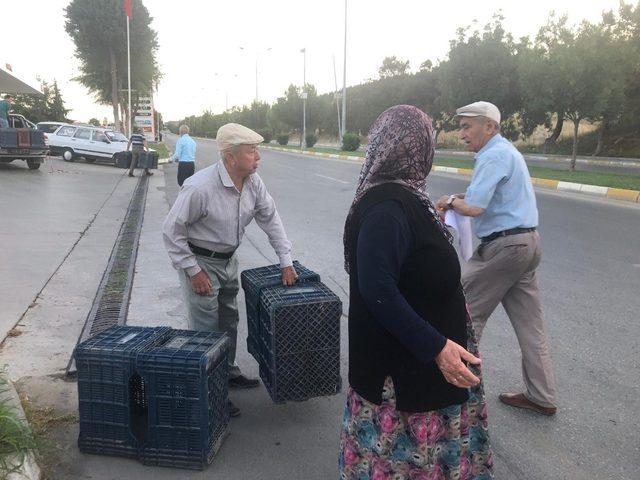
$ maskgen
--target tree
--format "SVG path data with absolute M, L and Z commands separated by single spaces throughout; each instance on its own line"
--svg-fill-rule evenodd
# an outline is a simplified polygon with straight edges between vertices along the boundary
M 278 98 L 276 102 L 272 107 L 272 117 L 275 128 L 279 131 L 288 131 L 300 128 L 301 124 L 301 115 L 302 101 L 300 95 L 300 89 L 291 83 L 283 96 Z
M 458 29 L 457 38 L 450 42 L 450 48 L 447 61 L 441 64 L 442 107 L 447 111 L 452 112 L 458 107 L 480 100 L 486 100 L 497 105 L 505 120 L 521 109 L 521 102 L 516 59 L 516 46 L 511 35 L 506 32 L 502 26 L 503 16 L 497 13 L 481 32 L 477 30 L 471 31 L 471 27 Z
M 46 81 L 39 79 L 41 87 L 42 95 L 17 95 L 12 111 L 23 115 L 30 120 L 37 123 L 44 121 L 68 121 L 66 116 L 70 110 L 64 108 L 64 103 L 56 81 L 51 87 Z
M 100 121 L 97 118 L 93 117 L 95 118 L 91 118 L 88 123 L 91 125 L 98 127 L 102 126 L 101 125 Z
M 55 120 L 64 121 L 68 121 L 67 116 L 70 110 L 65 107 L 63 99 L 56 80 L 55 79 L 53 85 L 51 88 L 51 100 L 49 104 L 49 108 L 50 116 Z
M 121 130 L 119 110 L 123 103 L 120 93 L 127 85 L 127 64 L 126 17 L 124 13 L 122 0 L 72 0 L 65 10 L 66 14 L 65 29 L 75 43 L 76 48 L 75 55 L 80 61 L 80 74 L 76 79 L 96 95 L 98 102 L 112 106 L 116 130 Z M 140 0 L 133 0 L 133 17 L 130 22 L 130 33 L 132 57 L 131 68 L 131 88 L 141 92 L 149 92 L 160 76 L 156 60 L 157 45 L 157 33 L 150 28 L 151 16 Z
M 607 44 L 611 44 L 609 32 L 600 25 L 583 22 L 573 43 L 568 45 L 563 51 L 564 55 L 562 59 L 570 72 L 567 81 L 568 85 L 566 101 L 567 106 L 566 117 L 573 122 L 574 126 L 572 155 L 570 170 L 575 170 L 576 159 L 579 139 L 578 135 L 580 122 L 586 119 L 597 119 L 601 120 L 606 116 L 611 115 L 611 110 L 619 105 L 617 95 L 612 93 L 612 89 L 619 89 L 623 86 L 619 83 L 620 71 L 617 67 L 617 57 L 607 48 Z
M 433 63 L 431 60 L 427 59 L 422 63 L 421 64 L 419 68 L 420 71 L 431 71 L 433 67 Z
M 378 70 L 379 76 L 381 79 L 398 76 L 405 75 L 409 72 L 409 61 L 404 61 L 400 59 L 399 60 L 396 56 L 384 57 L 382 64 Z
M 538 33 L 532 50 L 527 57 L 526 52 L 521 52 L 522 56 L 519 65 L 521 69 L 526 66 L 528 70 L 520 70 L 521 91 L 523 92 L 525 117 L 536 119 L 544 118 L 544 123 L 551 134 L 545 139 L 543 146 L 543 153 L 548 153 L 561 134 L 568 109 L 568 95 L 570 87 L 569 79 L 572 75 L 570 66 L 566 61 L 567 52 L 575 42 L 576 31 L 567 25 L 567 15 L 557 17 L 553 11 L 549 16 L 546 24 L 541 27 Z M 554 117 L 556 122 L 553 130 L 551 127 Z

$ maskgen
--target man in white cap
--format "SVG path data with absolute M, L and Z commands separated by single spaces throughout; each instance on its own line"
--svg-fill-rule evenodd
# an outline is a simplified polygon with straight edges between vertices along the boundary
M 521 393 L 503 393 L 498 398 L 507 405 L 532 410 L 544 415 L 556 414 L 555 381 L 542 312 L 536 270 L 541 258 L 540 238 L 537 231 L 538 215 L 536 200 L 527 166 L 522 155 L 511 143 L 500 135 L 500 113 L 497 107 L 489 102 L 479 101 L 457 109 L 461 137 L 470 151 L 476 152 L 473 175 L 466 193 L 442 196 L 435 205 L 441 213 L 451 209 L 460 214 L 473 217 L 474 231 L 482 242 L 463 268 L 462 281 L 474 326 L 479 339 L 488 319 L 499 303 L 503 305 L 515 331 L 522 353 L 522 369 L 525 391 Z
M 258 386 L 259 380 L 245 377 L 235 362 L 238 316 L 236 296 L 239 291 L 237 249 L 242 239 L 246 226 L 254 219 L 266 234 L 280 261 L 283 285 L 293 285 L 297 278 L 291 257 L 291 243 L 288 239 L 274 202 L 261 179 L 256 172 L 260 158 L 258 146 L 264 139 L 259 134 L 239 124 L 229 123 L 219 128 L 216 139 L 221 160 L 213 165 L 199 171 L 185 181 L 180 192 L 163 225 L 164 243 L 173 265 L 178 271 L 187 310 L 189 329 L 201 331 L 219 331 L 227 333 L 230 340 L 229 363 L 229 387 L 250 388 Z M 230 416 L 239 416 L 240 410 L 229 401 Z

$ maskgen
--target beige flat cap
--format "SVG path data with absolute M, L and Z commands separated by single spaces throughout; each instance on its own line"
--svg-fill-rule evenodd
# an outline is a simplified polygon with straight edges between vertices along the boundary
M 228 123 L 218 129 L 216 139 L 219 151 L 223 151 L 233 146 L 246 144 L 247 145 L 255 145 L 263 142 L 264 138 L 256 132 L 242 125 L 235 123 Z
M 499 109 L 492 103 L 484 101 L 479 101 L 468 105 L 461 107 L 456 110 L 456 115 L 470 117 L 482 116 L 493 120 L 500 125 L 501 117 Z

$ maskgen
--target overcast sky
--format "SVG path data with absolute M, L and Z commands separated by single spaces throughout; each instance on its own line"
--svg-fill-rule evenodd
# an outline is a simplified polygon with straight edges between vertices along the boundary
M 143 0 L 154 20 L 152 26 L 158 33 L 159 46 L 158 57 L 163 75 L 156 98 L 156 106 L 168 120 L 199 113 L 208 108 L 218 113 L 231 106 L 251 103 L 256 93 L 256 58 L 258 62 L 258 95 L 260 100 L 272 102 L 283 93 L 290 83 L 303 84 L 303 55 L 299 50 L 306 47 L 306 80 L 323 93 L 334 89 L 333 55 L 335 59 L 338 86 L 342 86 L 344 27 L 344 0 L 326 0 L 319 2 L 292 0 L 235 0 L 225 1 L 183 0 L 176 2 L 161 0 Z M 617 9 L 618 0 L 464 0 L 436 2 L 413 0 L 348 0 L 347 85 L 357 84 L 376 76 L 383 57 L 393 55 L 409 60 L 412 70 L 417 70 L 422 61 L 444 59 L 457 28 L 477 21 L 480 26 L 488 22 L 495 12 L 502 10 L 506 28 L 517 37 L 535 34 L 552 10 L 568 14 L 572 24 L 584 19 L 598 21 L 603 10 Z M 15 75 L 33 84 L 37 75 L 48 81 L 57 80 L 72 119 L 86 121 L 92 117 L 112 119 L 111 109 L 95 103 L 84 87 L 71 80 L 78 72 L 78 62 L 74 56 L 74 45 L 64 30 L 64 8 L 70 0 L 22 0 L 3 2 L 2 13 L 3 20 L 0 65 L 11 64 Z

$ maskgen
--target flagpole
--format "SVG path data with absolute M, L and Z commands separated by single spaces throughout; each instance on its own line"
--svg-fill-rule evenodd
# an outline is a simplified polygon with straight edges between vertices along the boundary
M 130 137 L 132 133 L 132 112 L 131 89 L 131 75 L 130 52 L 130 19 L 127 14 L 127 49 L 128 55 L 127 59 L 128 63 L 128 136 Z

